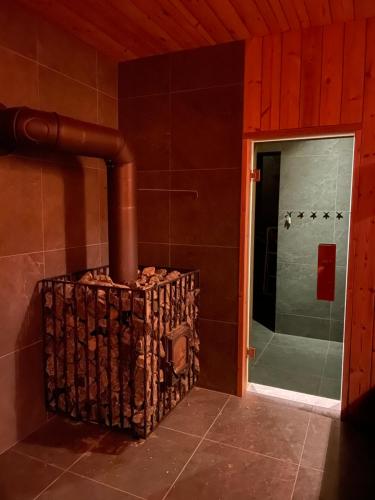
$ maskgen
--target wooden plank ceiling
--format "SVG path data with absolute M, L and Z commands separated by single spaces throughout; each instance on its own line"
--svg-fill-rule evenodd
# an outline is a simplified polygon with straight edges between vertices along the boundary
M 126 60 L 249 38 L 253 36 L 275 33 L 375 16 L 375 0 L 19 0 L 24 4 L 36 11 L 51 21 L 60 25 L 77 36 L 118 61 Z

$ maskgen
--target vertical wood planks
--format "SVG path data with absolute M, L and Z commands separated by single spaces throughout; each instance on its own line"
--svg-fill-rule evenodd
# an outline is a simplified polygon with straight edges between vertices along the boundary
M 261 105 L 261 130 L 270 130 L 271 100 L 272 72 L 272 51 L 273 53 L 272 37 L 269 36 L 264 38 L 263 42 L 262 61 L 262 82 Z
M 343 89 L 341 119 L 341 123 L 353 123 L 362 121 L 363 91 L 365 52 L 365 31 L 366 21 L 356 21 L 345 24 L 344 47 L 344 52 Z
M 319 125 L 320 103 L 321 80 L 322 58 L 322 37 L 323 27 L 317 27 L 308 29 L 303 31 L 302 40 L 302 58 L 301 81 L 300 121 L 300 127 L 306 127 Z
M 262 63 L 262 81 L 261 104 L 261 130 L 278 130 L 280 125 L 280 87 L 281 65 L 281 34 L 268 36 L 263 39 Z
M 375 2 L 372 0 L 354 0 L 355 2 L 355 15 L 356 19 L 359 19 L 365 17 L 370 17 L 375 16 Z
M 364 99 L 362 152 L 362 162 L 360 170 L 359 225 L 360 229 L 358 240 L 358 262 L 357 283 L 355 287 L 358 297 L 354 304 L 357 304 L 356 319 L 360 323 L 357 327 L 357 334 L 360 335 L 361 353 L 355 352 L 356 356 L 351 360 L 352 370 L 360 370 L 361 375 L 360 382 L 360 394 L 371 386 L 372 381 L 375 382 L 375 336 L 374 327 L 375 305 L 375 177 L 375 18 L 367 20 L 367 28 Z M 371 368 L 371 374 L 367 377 L 368 369 Z
M 350 21 L 354 20 L 354 0 L 330 0 L 330 4 L 332 15 L 333 21 L 339 23 Z
M 263 39 L 259 37 L 246 41 L 245 64 L 244 104 L 244 128 L 245 132 L 260 130 L 261 120 L 261 103 L 262 53 L 262 45 Z
M 363 161 L 375 164 L 375 18 L 373 18 L 368 20 L 367 30 L 366 51 L 365 73 L 364 94 L 363 128 L 363 136 L 362 159 Z
M 332 22 L 331 15 L 330 4 L 329 0 L 304 0 L 310 21 L 312 26 L 323 25 L 327 24 Z
M 281 34 L 266 36 L 263 41 L 262 66 L 261 121 L 261 130 L 278 130 L 280 123 L 279 119 L 280 113 L 280 86 L 281 64 Z
M 342 88 L 343 56 L 344 24 L 332 24 L 324 27 L 323 36 L 322 78 L 321 89 L 320 116 L 320 125 L 332 125 L 340 123 Z
M 281 78 L 281 69 L 282 47 L 282 35 L 272 35 L 272 70 L 271 93 L 271 101 L 270 124 L 270 129 L 275 130 L 279 129 L 280 125 L 280 100 Z
M 361 157 L 362 134 L 361 130 L 357 130 L 355 137 L 355 145 L 353 159 L 353 178 L 350 223 L 350 240 L 348 250 L 347 288 L 346 295 L 344 343 L 342 383 L 342 404 L 344 411 L 348 410 L 350 382 L 350 373 L 351 347 L 353 342 L 352 331 L 354 281 L 356 273 L 356 248 L 358 237 L 358 198 L 359 172 Z
M 350 368 L 349 402 L 353 402 L 371 388 L 372 356 L 375 296 L 375 186 L 374 165 L 361 163 L 359 171 L 359 183 L 358 212 L 355 231 L 357 235 L 355 261 L 355 268 L 353 302 L 352 333 Z
M 346 318 L 346 335 L 343 392 L 343 405 L 354 403 L 375 385 L 375 126 L 375 17 L 366 21 L 362 20 L 305 29 L 300 32 L 289 32 L 265 37 L 262 44 L 259 39 L 248 46 L 246 59 L 247 71 L 245 86 L 245 121 L 248 131 L 295 130 L 322 126 L 332 127 L 355 124 L 357 129 L 362 122 L 362 129 L 356 133 L 356 176 L 353 188 L 353 197 L 350 256 L 348 272 L 348 306 Z M 344 18 L 350 15 L 351 5 L 349 0 L 336 0 L 332 3 Z M 292 9 L 292 3 L 287 0 L 282 0 L 282 5 Z M 323 8 L 326 2 L 318 4 Z
M 280 129 L 297 128 L 299 124 L 299 110 L 300 88 L 301 53 L 301 32 L 288 32 L 283 35 L 282 56 L 281 79 L 281 92 L 280 115 Z
M 289 25 L 291 30 L 299 30 L 301 27 L 293 0 L 280 0 L 280 2 L 287 18 Z

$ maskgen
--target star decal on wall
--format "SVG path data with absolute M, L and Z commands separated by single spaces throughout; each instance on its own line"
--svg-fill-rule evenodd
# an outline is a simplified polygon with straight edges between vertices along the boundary
M 298 216 L 297 217 L 301 219 L 304 218 L 304 212 L 299 212 Z
M 329 213 L 330 212 L 324 212 L 323 218 L 327 220 L 330 216 Z
M 310 216 L 310 218 L 315 219 L 317 218 L 317 212 L 312 212 Z
M 343 219 L 343 216 L 341 212 L 336 212 L 337 216 L 336 214 L 336 217 L 338 220 Z

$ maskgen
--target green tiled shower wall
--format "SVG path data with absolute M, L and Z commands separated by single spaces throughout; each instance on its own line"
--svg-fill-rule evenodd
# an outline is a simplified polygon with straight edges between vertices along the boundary
M 334 341 L 342 341 L 345 300 L 346 274 L 350 212 L 353 147 L 353 137 L 290 141 L 257 144 L 257 152 L 281 151 L 277 265 L 276 332 L 281 333 Z M 318 245 L 321 243 L 336 243 L 336 277 L 335 298 L 333 302 L 316 300 L 317 264 Z M 285 225 L 287 212 L 291 213 L 291 224 L 288 229 Z M 316 212 L 316 219 L 310 216 Z M 328 212 L 329 218 L 323 217 Z M 298 217 L 303 212 L 303 218 Z

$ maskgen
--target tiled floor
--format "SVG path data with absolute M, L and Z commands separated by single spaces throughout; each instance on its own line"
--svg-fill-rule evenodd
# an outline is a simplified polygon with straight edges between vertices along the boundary
M 202 389 L 194 389 L 190 395 L 186 398 L 146 441 L 134 441 L 119 432 L 108 432 L 94 425 L 77 423 L 57 417 L 53 418 L 41 429 L 0 456 L 0 499 L 5 500 L 49 499 L 54 500 L 118 500 L 122 499 L 177 500 L 362 500 L 374 498 L 375 436 L 361 432 L 327 416 L 315 414 L 307 405 L 299 406 L 251 394 L 242 399 Z
M 250 364 L 249 377 L 251 382 L 283 389 L 340 400 L 341 383 L 342 343 L 275 333 L 253 320 L 251 343 L 256 349 L 256 359 Z

